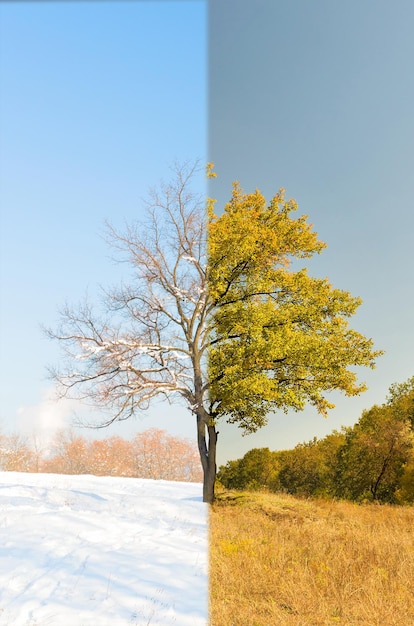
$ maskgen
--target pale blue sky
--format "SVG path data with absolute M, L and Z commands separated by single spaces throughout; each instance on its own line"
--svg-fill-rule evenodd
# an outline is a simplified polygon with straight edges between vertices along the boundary
M 114 266 L 101 235 L 105 218 L 119 224 L 140 214 L 140 198 L 162 177 L 168 178 L 168 164 L 174 159 L 214 159 L 219 176 L 209 190 L 221 207 L 230 195 L 232 181 L 237 178 L 247 191 L 258 187 L 269 197 L 282 185 L 299 203 L 329 247 L 311 266 L 311 272 L 330 278 L 336 287 L 347 289 L 365 301 L 352 324 L 386 350 L 375 371 L 360 372 L 370 390 L 358 398 L 337 398 L 338 406 L 327 421 L 308 408 L 301 414 L 271 416 L 270 425 L 256 435 L 242 438 L 237 427 L 220 425 L 219 463 L 236 458 L 252 447 L 286 448 L 355 422 L 364 408 L 383 402 L 390 384 L 411 377 L 414 336 L 412 325 L 414 118 L 414 4 L 409 0 L 350 0 L 346 3 L 333 0 L 209 0 L 209 29 L 205 2 L 0 2 L 1 276 L 1 378 L 0 417 L 3 427 L 37 429 L 66 423 L 69 407 L 47 403 L 50 384 L 45 375 L 45 364 L 56 362 L 59 349 L 42 335 L 39 324 L 53 325 L 63 302 L 77 303 L 88 289 L 94 297 L 99 283 L 106 286 L 118 278 L 123 267 Z M 154 425 L 183 436 L 194 437 L 194 422 L 186 409 L 164 405 L 153 410 L 147 418 L 115 426 L 104 434 L 128 435 Z
M 209 44 L 209 158 L 215 161 L 219 177 L 212 182 L 209 194 L 224 202 L 229 197 L 231 181 L 238 178 L 247 192 L 259 188 L 268 198 L 281 187 L 298 201 L 300 213 L 306 213 L 329 249 L 309 264 L 312 273 L 329 277 L 334 285 L 362 297 L 364 303 L 351 323 L 356 329 L 373 338 L 377 346 L 386 351 L 375 370 L 361 370 L 361 378 L 369 384 L 369 392 L 351 399 L 336 395 L 337 407 L 326 421 L 309 408 L 302 413 L 272 415 L 268 426 L 255 435 L 241 438 L 234 426 L 220 426 L 220 461 L 241 456 L 252 447 L 288 448 L 317 436 L 322 436 L 343 425 L 355 424 L 363 409 L 384 401 L 390 385 L 413 376 L 414 331 L 413 326 L 414 292 L 413 284 L 414 176 L 414 5 L 413 0 L 347 0 L 286 0 L 211 0 Z
M 207 14 L 204 2 L 116 2 L 0 2 L 1 43 L 0 56 L 1 218 L 1 371 L 0 418 L 3 428 L 34 430 L 65 424 L 70 407 L 48 403 L 51 382 L 46 379 L 46 365 L 58 362 L 60 349 L 41 334 L 40 324 L 56 326 L 58 308 L 66 302 L 77 304 L 88 290 L 93 298 L 98 292 L 97 285 L 109 286 L 125 269 L 111 263 L 109 249 L 101 237 L 106 218 L 117 225 L 140 216 L 141 198 L 146 197 L 149 187 L 170 176 L 169 165 L 175 160 L 206 159 L 207 133 Z M 163 406 L 152 411 L 151 418 L 121 424 L 103 433 L 126 435 L 153 426 L 170 428 L 178 435 L 195 437 L 195 426 L 190 412 Z M 204 174 L 200 174 L 200 192 L 205 190 Z

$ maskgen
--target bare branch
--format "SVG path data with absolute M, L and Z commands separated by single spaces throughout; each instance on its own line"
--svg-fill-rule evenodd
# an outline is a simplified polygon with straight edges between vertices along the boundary
M 190 191 L 189 184 L 197 166 L 186 164 L 182 167 L 176 166 L 174 183 L 160 185 L 160 189 L 152 191 L 146 205 L 146 219 L 142 222 L 127 225 L 124 233 L 107 224 L 107 238 L 110 244 L 133 269 L 133 279 L 127 284 L 114 287 L 103 292 L 104 320 L 99 317 L 86 300 L 77 309 L 67 306 L 61 311 L 61 324 L 58 330 L 46 330 L 49 337 L 60 340 L 65 358 L 61 370 L 51 372 L 63 395 L 85 399 L 111 412 L 111 418 L 105 424 L 130 417 L 134 412 L 146 409 L 156 397 L 183 398 L 192 405 L 204 402 L 203 393 L 206 383 L 201 361 L 206 339 L 207 294 L 206 275 L 206 230 L 203 199 Z

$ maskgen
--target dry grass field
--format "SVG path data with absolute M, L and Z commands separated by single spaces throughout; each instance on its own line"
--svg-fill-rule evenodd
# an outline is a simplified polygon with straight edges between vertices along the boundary
M 219 494 L 217 502 L 211 507 L 210 522 L 210 626 L 325 626 L 337 624 L 344 626 L 414 626 L 414 508 L 352 504 L 345 502 L 302 500 L 284 495 L 233 492 Z

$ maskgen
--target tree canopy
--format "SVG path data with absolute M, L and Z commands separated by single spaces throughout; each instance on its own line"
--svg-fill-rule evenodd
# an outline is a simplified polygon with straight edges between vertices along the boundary
M 374 366 L 375 358 L 382 353 L 373 349 L 373 342 L 349 327 L 348 319 L 354 314 L 361 303 L 361 299 L 339 289 L 334 289 L 327 279 L 314 278 L 308 275 L 306 268 L 293 269 L 292 262 L 320 253 L 325 247 L 304 216 L 293 218 L 298 206 L 294 200 L 286 200 L 284 190 L 280 190 L 268 204 L 260 191 L 244 195 L 239 184 L 234 183 L 232 197 L 220 215 L 214 214 L 213 203 L 209 204 L 208 273 L 209 294 L 213 307 L 209 361 L 211 414 L 216 420 L 224 416 L 230 423 L 236 423 L 246 432 L 253 432 L 265 424 L 271 411 L 292 409 L 301 410 L 308 401 L 324 416 L 332 406 L 325 393 L 337 389 L 350 396 L 366 390 L 365 384 L 358 382 L 353 366 Z

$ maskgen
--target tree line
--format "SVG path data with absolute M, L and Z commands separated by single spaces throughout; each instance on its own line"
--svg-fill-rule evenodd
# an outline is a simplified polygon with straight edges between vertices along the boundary
M 414 376 L 404 383 L 392 385 L 385 402 L 364 411 L 356 424 L 351 427 L 345 427 L 321 439 L 316 438 L 306 443 L 301 443 L 291 450 L 272 451 L 268 448 L 252 449 L 241 459 L 230 461 L 219 469 L 218 479 L 228 489 L 265 489 L 275 492 L 281 491 L 298 496 L 336 498 L 359 502 L 368 501 L 403 504 L 414 502 Z
M 114 436 L 100 440 L 89 440 L 70 429 L 59 431 L 50 447 L 45 449 L 34 436 L 31 440 L 16 434 L 10 435 L 0 434 L 0 471 L 38 472 L 66 474 L 86 474 L 144 478 L 191 482 L 202 482 L 202 475 L 197 448 L 191 441 L 173 436 L 162 430 L 153 428 L 138 434 L 131 440 L 126 440 L 118 436 Z

